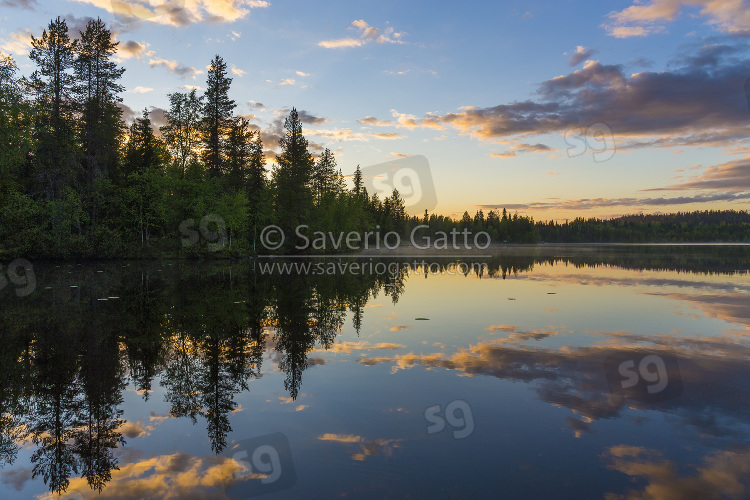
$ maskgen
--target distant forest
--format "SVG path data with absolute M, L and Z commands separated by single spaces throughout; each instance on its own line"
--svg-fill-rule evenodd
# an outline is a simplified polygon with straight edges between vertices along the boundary
M 30 58 L 36 67 L 30 76 L 21 76 L 12 57 L 0 55 L 0 258 L 125 258 L 222 256 L 238 257 L 266 251 L 258 242 L 258 233 L 269 224 L 279 225 L 289 237 L 299 225 L 307 225 L 312 232 L 397 232 L 406 238 L 418 224 L 429 224 L 429 233 L 457 230 L 488 231 L 494 243 L 575 242 L 625 242 L 750 241 L 750 217 L 747 212 L 722 211 L 658 216 L 631 216 L 613 220 L 577 219 L 569 223 L 535 222 L 532 218 L 498 211 L 466 213 L 459 219 L 433 214 L 410 216 L 397 189 L 383 199 L 367 191 L 358 165 L 350 188 L 330 149 L 312 155 L 295 108 L 287 116 L 273 167 L 268 169 L 259 130 L 244 117 L 234 114 L 237 104 L 229 96 L 231 83 L 224 60 L 217 54 L 209 65 L 205 92 L 199 96 L 196 90 L 169 93 L 164 125 L 154 130 L 147 110 L 128 127 L 122 117 L 123 69 L 114 60 L 119 44 L 102 20 L 90 20 L 84 30 L 72 38 L 65 20 L 57 17 L 39 37 L 32 36 Z M 203 237 L 186 243 L 185 234 L 200 227 Z M 273 253 L 293 252 L 296 241 L 288 237 L 285 246 Z

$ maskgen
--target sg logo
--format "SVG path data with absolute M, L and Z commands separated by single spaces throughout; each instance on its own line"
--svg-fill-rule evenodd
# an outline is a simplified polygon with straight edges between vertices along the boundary
M 226 246 L 227 240 L 227 231 L 225 222 L 218 214 L 208 214 L 201 219 L 198 228 L 201 236 L 205 239 L 214 243 L 208 243 L 207 248 L 209 252 L 215 252 L 220 250 Z M 188 219 L 181 222 L 179 226 L 179 230 L 182 235 L 182 248 L 191 247 L 197 244 L 200 238 L 198 231 L 191 229 L 195 223 L 195 219 Z M 216 229 L 214 232 L 210 228 L 212 223 Z
M 0 264 L 0 292 L 8 285 L 8 279 L 15 287 L 15 292 L 17 297 L 24 297 L 28 296 L 35 291 L 36 285 L 36 279 L 32 264 L 27 259 L 15 259 L 7 266 L 7 280 L 3 273 L 4 269 L 2 264 Z M 24 272 L 19 273 L 20 269 Z
M 392 195 L 393 190 L 397 189 L 404 202 L 407 211 L 416 211 L 433 210 L 437 204 L 435 189 L 428 161 L 424 156 L 412 156 L 362 168 L 364 185 L 370 195 L 377 193 L 381 200 Z
M 281 433 L 274 433 L 241 441 L 232 450 L 232 459 L 238 462 L 243 466 L 243 470 L 235 472 L 234 479 L 238 482 L 229 489 L 233 496 L 239 495 L 243 499 L 275 492 L 293 487 L 296 483 L 296 474 L 292 460 L 291 451 L 287 437 Z
M 660 352 L 659 354 L 649 354 L 645 353 L 625 355 L 611 356 L 606 361 L 606 368 L 610 390 L 614 393 L 620 393 L 642 402 L 655 402 L 662 401 L 679 396 L 682 391 L 682 383 L 676 357 L 667 353 Z
M 593 154 L 594 161 L 599 162 L 607 161 L 613 157 L 616 151 L 614 136 L 611 128 L 607 125 L 603 123 L 595 123 L 585 129 L 581 128 L 572 128 L 565 131 L 564 136 L 564 140 L 568 146 L 567 153 L 569 157 L 573 157 L 583 155 L 589 148 Z
M 467 402 L 463 400 L 454 400 L 446 405 L 445 410 L 445 415 L 441 417 L 441 405 L 436 405 L 426 408 L 424 414 L 425 419 L 430 425 L 426 426 L 428 434 L 432 434 L 440 432 L 444 430 L 446 426 L 446 420 L 453 429 L 453 433 L 454 439 L 463 439 L 470 436 L 474 430 L 474 421 L 471 409 Z

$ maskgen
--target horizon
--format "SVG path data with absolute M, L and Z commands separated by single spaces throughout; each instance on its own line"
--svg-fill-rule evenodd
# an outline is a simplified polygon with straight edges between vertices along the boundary
M 624 3 L 617 9 L 582 4 L 487 6 L 481 16 L 467 3 L 461 12 L 436 12 L 424 17 L 416 5 L 389 8 L 390 4 L 339 5 L 324 13 L 312 6 L 294 6 L 258 0 L 232 0 L 212 5 L 201 0 L 166 1 L 172 9 L 143 10 L 147 2 L 80 0 L 55 5 L 27 0 L 3 3 L 0 52 L 13 56 L 24 76 L 34 67 L 28 57 L 30 35 L 38 36 L 57 15 L 67 20 L 70 36 L 76 38 L 89 18 L 102 18 L 120 44 L 116 59 L 124 69 L 123 117 L 129 123 L 147 107 L 156 130 L 162 124 L 168 93 L 196 87 L 205 92 L 206 67 L 216 53 L 225 59 L 233 79 L 229 94 L 238 104 L 235 114 L 247 117 L 260 132 L 270 164 L 290 108 L 297 108 L 314 155 L 329 147 L 345 175 L 350 176 L 357 165 L 366 166 L 417 155 L 427 158 L 438 204 L 431 212 L 459 218 L 466 212 L 506 209 L 541 221 L 714 210 L 747 210 L 750 206 L 750 149 L 744 129 L 750 119 L 750 94 L 747 41 L 750 30 L 750 10 L 745 3 L 722 1 L 700 8 L 681 2 L 651 0 L 645 4 Z M 548 44 L 530 44 L 544 31 Z M 489 63 L 494 52 L 502 64 Z M 492 48 L 477 52 L 478 45 Z

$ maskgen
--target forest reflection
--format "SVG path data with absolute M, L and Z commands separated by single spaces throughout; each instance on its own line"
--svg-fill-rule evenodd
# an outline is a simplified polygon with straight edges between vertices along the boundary
M 0 297 L 0 354 L 0 467 L 14 464 L 21 446 L 32 446 L 33 477 L 41 477 L 52 493 L 66 492 L 72 476 L 84 477 L 92 489 L 101 491 L 118 468 L 116 449 L 126 445 L 123 393 L 130 384 L 145 401 L 153 395 L 155 384 L 163 386 L 170 417 L 186 417 L 195 423 L 203 422 L 214 454 L 227 447 L 227 435 L 232 431 L 229 416 L 238 407 L 237 396 L 250 388 L 248 382 L 272 368 L 285 374 L 284 389 L 293 400 L 298 398 L 310 351 L 330 348 L 348 320 L 357 333 L 363 328 L 366 303 L 384 293 L 395 305 L 405 291 L 407 279 L 416 272 L 429 278 L 429 271 L 402 266 L 393 274 L 263 275 L 249 263 L 120 262 L 82 265 L 37 265 L 37 291 L 22 299 L 5 289 Z M 716 252 L 685 250 L 685 254 L 644 251 L 640 253 L 582 251 L 566 257 L 538 254 L 487 258 L 485 269 L 471 278 L 501 278 L 530 271 L 540 264 L 583 267 L 616 266 L 631 269 L 665 269 L 696 273 L 747 273 L 747 249 L 739 247 Z M 507 349 L 508 366 L 524 365 L 526 374 L 549 367 L 548 359 L 526 359 L 520 351 Z M 457 270 L 456 261 L 439 261 L 438 271 Z M 545 400 L 565 404 L 559 397 L 548 396 Z M 616 413 L 619 404 L 603 413 Z M 262 366 L 270 359 L 276 366 Z

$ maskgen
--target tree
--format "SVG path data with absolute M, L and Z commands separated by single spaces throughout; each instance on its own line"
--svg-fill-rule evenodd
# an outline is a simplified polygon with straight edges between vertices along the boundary
M 164 214 L 159 209 L 159 197 L 162 192 L 163 167 L 165 156 L 162 142 L 154 135 L 148 111 L 144 109 L 142 117 L 137 119 L 131 126 L 125 153 L 125 168 L 127 173 L 128 199 L 131 211 L 129 219 L 136 232 L 140 237 L 142 247 L 150 241 L 153 232 L 158 226 L 158 219 Z
M 102 175 L 114 177 L 118 162 L 117 149 L 123 130 L 123 124 L 121 118 L 122 110 L 116 105 L 123 100 L 119 95 L 125 88 L 117 82 L 126 70 L 110 59 L 115 55 L 119 42 L 114 42 L 111 32 L 100 19 L 89 21 L 80 38 L 78 45 L 78 54 L 74 64 L 76 81 L 75 90 L 81 110 L 80 131 L 85 173 L 85 185 L 90 186 L 96 177 Z
M 227 65 L 220 56 L 216 55 L 209 65 L 206 91 L 204 95 L 203 139 L 204 147 L 202 154 L 204 165 L 211 177 L 220 177 L 222 173 L 222 162 L 226 155 L 225 137 L 231 126 L 231 119 L 233 111 L 236 105 L 234 100 L 229 99 L 228 94 L 232 79 L 227 77 Z
M 331 151 L 327 147 L 323 152 L 318 160 L 314 164 L 311 181 L 314 200 L 317 205 L 320 205 L 325 196 L 336 189 L 337 185 L 338 173 L 336 169 L 336 161 Z
M 277 158 L 277 163 L 273 170 L 272 175 L 275 191 L 274 207 L 278 223 L 287 235 L 295 234 L 295 229 L 308 220 L 312 206 L 313 198 L 310 185 L 312 176 L 314 161 L 312 156 L 308 150 L 308 142 L 302 134 L 302 124 L 295 108 L 291 109 L 289 116 L 285 120 L 285 134 L 279 141 L 281 152 Z M 295 243 L 293 238 L 286 238 L 289 243 Z
M 403 231 L 406 218 L 405 204 L 397 189 L 394 188 L 391 197 L 385 200 L 390 203 L 388 203 L 390 211 L 390 215 L 393 222 L 393 227 L 398 231 Z
M 249 203 L 248 208 L 252 231 L 253 251 L 256 251 L 256 242 L 258 226 L 267 220 L 269 208 L 268 205 L 268 184 L 266 176 L 266 166 L 265 159 L 260 131 L 256 131 L 251 146 L 249 169 L 247 177 L 247 187 Z
M 187 169 L 198 162 L 199 150 L 201 143 L 201 133 L 203 105 L 203 96 L 197 96 L 196 90 L 192 89 L 189 93 L 183 93 L 177 92 L 168 94 L 170 106 L 165 114 L 166 124 L 160 128 L 166 147 L 172 158 L 172 166 L 177 170 L 180 179 L 184 179 Z
M 226 165 L 226 170 L 227 184 L 233 192 L 241 191 L 245 183 L 245 179 L 248 174 L 253 150 L 253 142 L 254 133 L 250 128 L 250 123 L 245 117 L 236 117 L 231 123 L 228 135 Z
M 117 104 L 123 100 L 119 95 L 125 88 L 117 82 L 125 71 L 110 59 L 116 54 L 118 42 L 114 42 L 112 35 L 101 19 L 89 21 L 81 36 L 78 46 L 78 54 L 74 65 L 76 80 L 75 90 L 80 111 L 79 132 L 83 160 L 81 180 L 87 201 L 92 235 L 96 229 L 99 213 L 99 198 L 94 191 L 95 181 L 100 177 L 119 180 L 118 167 L 119 163 L 118 146 L 122 138 L 124 126 L 121 117 L 122 111 Z
M 77 168 L 76 157 L 76 142 L 74 134 L 74 90 L 75 78 L 70 72 L 73 67 L 77 43 L 69 38 L 67 22 L 59 17 L 50 23 L 40 38 L 31 37 L 32 49 L 28 56 L 38 67 L 26 83 L 35 100 L 37 111 L 35 168 L 41 191 L 47 199 L 59 199 L 63 197 L 64 190 L 71 182 Z
M 353 193 L 358 196 L 362 195 L 366 191 L 364 185 L 362 173 L 359 165 L 357 165 L 353 178 Z
M 4 207 L 9 191 L 20 189 L 28 175 L 24 170 L 28 159 L 32 153 L 33 142 L 30 134 L 31 108 L 24 99 L 20 82 L 16 77 L 17 66 L 13 59 L 0 53 L 0 207 Z

